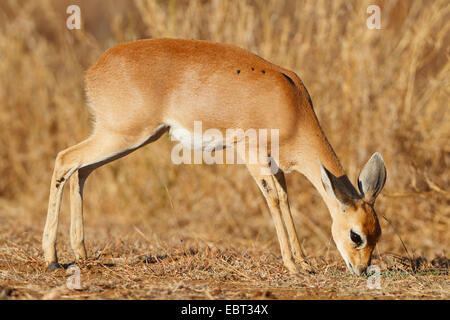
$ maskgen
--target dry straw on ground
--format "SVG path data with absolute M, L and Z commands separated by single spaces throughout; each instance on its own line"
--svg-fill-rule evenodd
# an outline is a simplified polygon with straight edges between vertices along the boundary
M 427 297 L 449 298 L 447 249 L 450 243 L 449 176 L 450 116 L 448 106 L 450 91 L 450 5 L 448 1 L 377 1 L 382 10 L 382 30 L 369 30 L 366 26 L 368 1 L 199 1 L 107 1 L 41 1 L 1 1 L 0 6 L 0 231 L 0 297 L 37 298 L 253 298 L 270 298 Z M 288 175 L 290 199 L 303 248 L 320 273 L 313 276 L 290 277 L 283 269 L 274 232 L 264 200 L 243 166 L 176 166 L 170 162 L 171 142 L 167 137 L 129 156 L 96 171 L 87 181 L 85 201 L 88 252 L 93 259 L 82 265 L 85 288 L 79 292 L 65 290 L 65 272 L 44 273 L 40 241 L 46 210 L 50 177 L 57 152 L 84 139 L 90 132 L 90 122 L 83 91 L 83 73 L 108 48 L 119 42 L 150 37 L 171 37 L 201 39 L 236 44 L 297 73 L 308 88 L 322 126 L 351 178 L 355 180 L 362 165 L 375 150 L 381 152 L 387 164 L 388 180 L 377 205 L 384 235 L 376 251 L 378 263 L 386 270 L 383 276 L 383 292 L 366 291 L 365 280 L 348 276 L 330 236 L 330 218 L 319 196 L 309 183 L 299 174 Z M 71 262 L 68 240 L 68 205 L 63 205 L 59 247 L 62 262 Z M 80 4 L 83 20 L 82 30 L 70 31 L 65 27 L 66 7 L 70 4 Z

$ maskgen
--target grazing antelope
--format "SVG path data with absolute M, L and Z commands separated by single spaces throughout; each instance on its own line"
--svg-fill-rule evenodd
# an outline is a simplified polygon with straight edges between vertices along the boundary
M 84 242 L 82 202 L 83 186 L 89 174 L 98 167 L 124 156 L 156 140 L 168 130 L 171 135 L 176 129 L 191 135 L 194 121 L 202 121 L 203 128 L 243 128 L 274 128 L 279 130 L 279 148 L 278 171 L 269 173 L 263 170 L 271 162 L 257 164 L 248 162 L 247 167 L 267 201 L 276 230 L 284 264 L 290 272 L 313 271 L 301 250 L 290 211 L 284 173 L 295 170 L 305 175 L 319 192 L 327 206 L 332 218 L 332 236 L 350 272 L 360 275 L 370 263 L 372 252 L 381 234 L 381 230 L 374 208 L 374 202 L 385 183 L 386 171 L 383 159 L 378 152 L 373 155 L 362 170 L 358 180 L 359 193 L 351 184 L 317 120 L 310 97 L 303 83 L 295 73 L 275 65 L 247 51 L 234 46 L 203 41 L 167 39 L 151 39 L 118 45 L 108 50 L 86 74 L 86 91 L 89 105 L 95 120 L 93 133 L 86 140 L 59 153 L 56 159 L 51 184 L 47 218 L 43 238 L 43 249 L 46 263 L 51 270 L 58 267 L 55 245 L 63 188 L 70 177 L 71 245 L 77 260 L 87 258 Z

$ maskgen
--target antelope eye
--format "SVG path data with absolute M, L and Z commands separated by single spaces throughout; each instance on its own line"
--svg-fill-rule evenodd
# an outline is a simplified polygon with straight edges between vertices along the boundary
M 352 230 L 350 230 L 350 237 L 352 241 L 357 245 L 355 246 L 360 246 L 362 243 L 363 242 L 360 236 L 361 235 L 359 235 Z

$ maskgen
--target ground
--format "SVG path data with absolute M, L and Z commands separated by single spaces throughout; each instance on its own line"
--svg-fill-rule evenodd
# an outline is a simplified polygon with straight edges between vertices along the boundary
M 243 238 L 216 239 L 211 232 L 211 240 L 201 236 L 176 236 L 151 232 L 142 226 L 117 224 L 87 227 L 86 231 L 89 260 L 77 264 L 80 269 L 80 290 L 69 289 L 66 284 L 72 273 L 65 269 L 50 271 L 46 270 L 40 245 L 42 225 L 31 221 L 19 225 L 14 215 L 7 215 L 0 227 L 0 297 L 4 299 L 449 299 L 450 279 L 448 275 L 448 259 L 443 257 L 428 261 L 418 258 L 413 261 L 395 255 L 385 254 L 377 255 L 373 262 L 381 267 L 380 284 L 381 289 L 369 289 L 367 277 L 357 277 L 348 273 L 342 261 L 333 248 L 324 255 L 308 257 L 316 270 L 315 274 L 290 275 L 283 266 L 276 240 L 250 240 Z M 60 229 L 58 249 L 60 262 L 66 268 L 73 262 L 68 241 L 68 233 L 61 232 L 69 227 L 64 222 Z

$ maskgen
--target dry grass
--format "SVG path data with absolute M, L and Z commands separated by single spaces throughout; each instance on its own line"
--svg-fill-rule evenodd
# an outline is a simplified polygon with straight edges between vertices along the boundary
M 381 289 L 367 289 L 367 278 L 350 276 L 337 253 L 331 251 L 321 256 L 311 256 L 310 260 L 318 272 L 314 275 L 289 275 L 282 265 L 277 243 L 272 238 L 239 236 L 232 242 L 226 227 L 219 227 L 207 234 L 187 233 L 181 228 L 181 235 L 161 233 L 154 229 L 133 225 L 111 225 L 105 228 L 105 223 L 87 227 L 89 261 L 77 264 L 81 270 L 81 290 L 69 290 L 65 284 L 70 275 L 63 268 L 51 273 L 44 269 L 39 245 L 41 229 L 30 222 L 14 228 L 16 216 L 7 216 L 7 227 L 1 229 L 0 268 L 0 298 L 39 299 L 243 299 L 407 299 L 448 299 L 450 281 L 448 275 L 448 259 L 421 261 L 412 270 L 408 261 L 397 260 L 395 256 L 385 254 L 375 257 L 374 262 L 382 268 L 380 283 Z M 71 264 L 70 247 L 67 242 L 58 246 L 63 261 Z M 262 231 L 255 227 L 249 227 L 255 233 Z M 157 219 L 151 219 L 151 224 L 158 225 Z
M 449 177 L 450 116 L 448 106 L 450 91 L 450 6 L 448 1 L 378 1 L 382 9 L 382 30 L 368 30 L 365 24 L 368 1 L 145 1 L 109 1 L 107 7 L 101 1 L 1 1 L 0 6 L 0 189 L 0 286 L 5 290 L 0 296 L 26 298 L 70 297 L 75 298 L 280 298 L 419 297 L 450 298 L 447 251 L 450 242 Z M 119 42 L 150 37 L 173 37 L 202 39 L 237 44 L 299 74 L 309 91 L 322 126 L 351 178 L 355 179 L 362 165 L 374 151 L 381 151 L 387 163 L 388 177 L 385 189 L 377 202 L 383 233 L 376 259 L 384 271 L 381 292 L 366 291 L 365 279 L 348 276 L 330 237 L 330 218 L 318 194 L 304 178 L 297 174 L 288 175 L 290 199 L 303 248 L 320 272 L 315 276 L 291 277 L 283 270 L 275 235 L 263 198 L 243 166 L 174 166 L 170 160 L 171 143 L 167 137 L 125 158 L 97 170 L 87 182 L 85 201 L 87 246 L 91 257 L 97 256 L 81 267 L 85 291 L 70 292 L 63 288 L 66 277 L 63 271 L 49 274 L 44 272 L 40 241 L 46 210 L 50 177 L 57 152 L 84 139 L 90 132 L 89 114 L 85 106 L 82 78 L 84 71 L 109 47 Z M 71 262 L 68 240 L 68 206 L 64 204 L 58 245 L 62 262 Z M 82 31 L 70 31 L 65 28 L 66 6 L 79 3 L 84 17 Z M 166 259 L 148 264 L 143 263 L 144 256 L 167 255 Z M 409 257 L 410 261 L 396 260 L 395 256 Z M 420 265 L 418 257 L 429 261 Z

